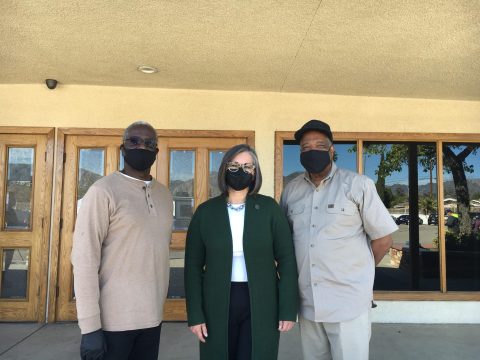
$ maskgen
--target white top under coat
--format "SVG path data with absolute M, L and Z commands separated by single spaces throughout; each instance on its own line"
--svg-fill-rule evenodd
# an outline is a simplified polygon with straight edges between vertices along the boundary
M 244 204 L 231 204 L 232 207 L 237 208 L 244 207 L 240 210 L 230 209 L 232 208 L 228 207 L 228 212 L 232 236 L 233 257 L 232 262 L 232 267 L 231 282 L 247 282 L 248 280 L 246 267 L 243 248 L 243 235 L 244 227 L 245 209 Z

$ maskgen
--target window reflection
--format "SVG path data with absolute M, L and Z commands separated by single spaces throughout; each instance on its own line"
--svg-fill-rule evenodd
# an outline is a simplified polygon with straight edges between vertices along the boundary
M 3 249 L 2 254 L 2 269 L 0 291 L 0 298 L 9 299 L 24 299 L 27 297 L 28 279 L 29 257 L 30 253 L 29 249 L 23 248 L 17 248 L 13 249 Z
M 181 251 L 170 251 L 170 278 L 168 291 L 167 298 L 174 299 L 180 299 L 185 298 L 184 279 L 184 259 L 185 251 L 183 250 Z
M 31 228 L 32 196 L 34 156 L 34 148 L 12 148 L 8 148 L 7 178 L 5 202 L 4 225 L 5 229 L 12 230 L 25 230 Z
M 218 187 L 218 173 L 221 161 L 226 151 L 221 150 L 219 151 L 210 151 L 209 162 L 209 198 L 215 197 L 221 195 L 220 191 Z
M 398 231 L 393 234 L 393 246 L 377 267 L 374 290 L 439 290 L 440 286 L 439 274 L 438 221 L 435 221 L 437 211 L 436 152 L 435 144 L 396 143 L 365 142 L 363 148 L 364 174 L 370 177 L 375 183 L 377 191 L 382 201 L 399 227 Z
M 81 201 L 91 185 L 105 175 L 105 149 L 101 148 L 95 148 L 91 149 L 85 148 L 79 150 L 78 174 L 77 189 L 77 212 L 81 205 Z
M 174 150 L 170 152 L 170 175 L 169 188 L 173 196 L 174 217 L 173 230 L 187 230 L 193 213 L 194 203 L 194 186 L 195 164 L 195 151 L 191 150 Z
M 480 159 L 479 154 L 480 144 L 476 143 L 467 144 L 451 143 L 443 146 L 444 205 L 445 213 L 442 217 L 442 221 L 445 221 L 446 229 L 445 239 L 447 275 L 447 289 L 451 291 L 480 290 Z

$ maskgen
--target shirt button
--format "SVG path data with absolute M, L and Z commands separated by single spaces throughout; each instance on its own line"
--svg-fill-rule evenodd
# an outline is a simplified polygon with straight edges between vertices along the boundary
M 312 224 L 312 228 L 315 228 L 315 224 Z
M 310 244 L 310 247 L 314 248 L 312 247 L 316 246 L 314 244 Z
M 153 208 L 153 205 L 150 205 L 150 208 Z
M 148 197 L 150 197 L 150 194 L 148 194 Z
M 315 264 L 310 265 L 313 267 L 315 267 Z
M 318 206 L 315 206 L 314 209 L 317 210 L 318 210 Z

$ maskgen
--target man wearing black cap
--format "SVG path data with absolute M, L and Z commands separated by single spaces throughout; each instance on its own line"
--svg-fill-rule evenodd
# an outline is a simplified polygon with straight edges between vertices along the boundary
M 295 133 L 295 138 L 300 144 L 300 162 L 307 171 L 290 182 L 283 191 L 281 205 L 289 220 L 293 234 L 299 275 L 300 304 L 299 317 L 302 348 L 304 360 L 322 359 L 347 360 L 367 360 L 369 356 L 369 344 L 371 331 L 370 310 L 373 297 L 373 285 L 375 265 L 379 263 L 392 244 L 391 234 L 398 229 L 378 195 L 373 181 L 365 176 L 337 167 L 333 161 L 334 154 L 333 137 L 329 125 L 319 120 L 311 120 Z

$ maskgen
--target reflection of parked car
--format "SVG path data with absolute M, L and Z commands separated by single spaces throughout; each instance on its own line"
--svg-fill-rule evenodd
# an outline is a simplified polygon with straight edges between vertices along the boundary
M 438 214 L 430 214 L 428 217 L 428 225 L 438 225 Z
M 408 225 L 410 220 L 410 216 L 408 215 L 401 215 L 396 219 L 396 223 L 397 225 L 404 224 Z M 422 225 L 423 223 L 423 221 L 419 216 L 418 221 L 419 225 Z
M 476 221 L 474 220 L 480 219 L 480 213 L 478 212 L 470 212 L 469 214 L 471 221 L 472 219 L 472 224 Z

